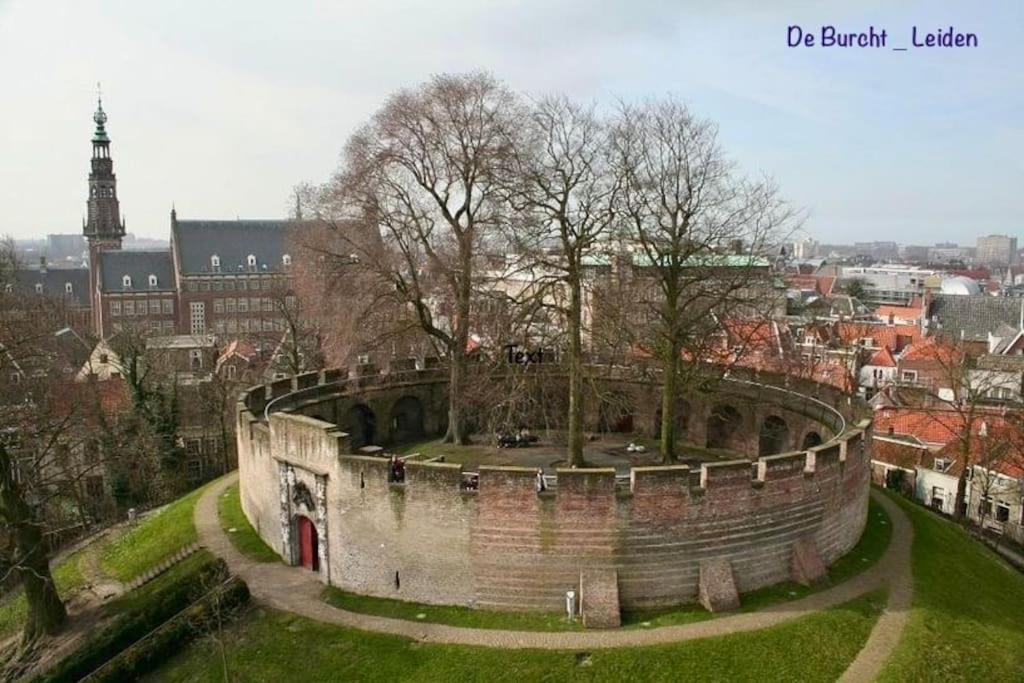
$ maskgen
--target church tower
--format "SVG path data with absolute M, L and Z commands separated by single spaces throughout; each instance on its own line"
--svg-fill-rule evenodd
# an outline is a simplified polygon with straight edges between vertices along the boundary
M 110 140 L 105 129 L 107 116 L 102 107 L 101 96 L 93 119 L 96 125 L 92 140 L 91 171 L 88 178 L 89 194 L 87 202 L 88 214 L 83 226 L 83 232 L 89 246 L 89 282 L 94 330 L 98 329 L 99 309 L 101 302 L 98 290 L 99 266 L 99 253 L 105 250 L 120 250 L 126 226 L 120 216 L 116 187 L 116 179 L 110 154 Z

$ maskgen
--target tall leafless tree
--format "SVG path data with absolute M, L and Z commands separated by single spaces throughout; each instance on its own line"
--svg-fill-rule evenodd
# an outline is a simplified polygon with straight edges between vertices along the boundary
M 480 257 L 497 240 L 506 215 L 503 188 L 520 121 L 520 106 L 514 94 L 488 74 L 476 73 L 465 75 L 441 75 L 416 88 L 398 92 L 348 141 L 340 170 L 320 193 L 310 217 L 332 228 L 345 248 L 325 255 L 344 268 L 357 264 L 360 272 L 373 275 L 407 316 L 442 350 L 450 363 L 449 414 L 446 441 L 467 443 L 464 391 L 474 298 Z
M 635 248 L 634 264 L 644 275 L 639 284 L 648 286 L 644 299 L 650 307 L 654 352 L 663 370 L 660 452 L 665 463 L 675 460 L 677 396 L 690 376 L 702 369 L 707 341 L 720 321 L 749 312 L 765 298 L 762 258 L 773 256 L 782 232 L 789 228 L 795 213 L 782 202 L 771 180 L 749 181 L 739 176 L 719 145 L 715 125 L 692 114 L 686 106 L 672 98 L 635 105 L 622 105 L 611 133 L 611 161 L 617 180 L 616 209 L 628 245 Z

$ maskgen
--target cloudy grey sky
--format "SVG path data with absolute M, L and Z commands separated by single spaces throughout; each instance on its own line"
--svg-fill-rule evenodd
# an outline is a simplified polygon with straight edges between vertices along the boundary
M 808 212 L 807 232 L 826 241 L 885 239 L 930 244 L 944 239 L 970 244 L 981 232 L 1021 233 L 1024 171 L 1023 3 L 940 0 L 894 3 L 872 0 L 845 3 L 846 9 L 827 9 L 815 0 L 674 0 L 492 2 L 468 0 L 423 2 L 195 1 L 0 0 L 0 232 L 23 238 L 79 230 L 85 202 L 96 81 L 102 81 L 121 202 L 131 233 L 166 238 L 172 201 L 184 218 L 283 217 L 295 183 L 322 180 L 333 170 L 346 137 L 394 90 L 439 72 L 487 69 L 528 95 L 560 90 L 582 99 L 606 103 L 671 92 L 686 100 L 696 112 L 719 122 L 724 146 L 746 171 L 774 175 L 787 198 Z M 786 28 L 790 26 L 888 29 L 892 46 L 907 46 L 912 25 L 927 31 L 951 25 L 978 34 L 980 46 L 972 50 L 795 49 L 786 47 Z

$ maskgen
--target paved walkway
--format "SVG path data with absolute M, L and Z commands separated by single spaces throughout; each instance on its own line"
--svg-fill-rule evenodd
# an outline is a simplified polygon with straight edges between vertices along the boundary
M 237 473 L 212 485 L 197 502 L 194 517 L 200 541 L 207 549 L 224 559 L 231 571 L 247 582 L 253 598 L 267 606 L 317 620 L 363 630 L 392 634 L 420 641 L 505 648 L 588 649 L 662 644 L 768 628 L 849 601 L 884 585 L 891 586 L 888 603 L 866 645 L 843 677 L 849 681 L 871 680 L 898 641 L 905 619 L 911 591 L 909 552 L 912 530 L 909 521 L 899 508 L 883 496 L 872 494 L 888 513 L 893 523 L 893 536 L 889 549 L 875 566 L 844 583 L 797 600 L 750 613 L 731 615 L 700 622 L 647 629 L 569 632 L 512 631 L 468 628 L 439 624 L 416 622 L 350 612 L 325 604 L 320 597 L 323 587 L 316 575 L 277 563 L 258 563 L 240 554 L 220 527 L 217 511 L 217 497 L 237 481 Z

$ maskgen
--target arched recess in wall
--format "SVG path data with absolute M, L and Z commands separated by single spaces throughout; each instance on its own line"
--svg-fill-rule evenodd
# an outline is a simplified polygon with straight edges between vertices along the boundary
M 344 419 L 339 422 L 339 426 L 350 435 L 352 448 L 357 449 L 373 443 L 376 436 L 376 417 L 373 411 L 364 404 L 355 404 L 345 412 Z
M 759 456 L 775 455 L 785 451 L 789 442 L 789 430 L 788 425 L 782 418 L 775 415 L 769 415 L 763 421 L 760 429 L 759 440 Z
M 424 434 L 424 411 L 422 403 L 418 398 L 411 396 L 404 396 L 394 403 L 390 413 L 391 438 L 393 442 L 407 442 L 422 438 Z
M 611 392 L 600 396 L 598 429 L 602 432 L 609 432 L 628 433 L 634 430 L 634 417 L 632 401 L 628 395 L 617 392 Z
M 691 404 L 685 399 L 680 399 L 676 402 L 675 411 L 675 435 L 677 439 L 687 439 L 692 411 Z M 655 412 L 655 418 L 652 427 L 652 432 L 653 436 L 657 437 L 661 434 L 662 411 L 660 405 Z
M 810 431 L 805 436 L 802 442 L 801 449 L 806 450 L 819 445 L 824 442 L 819 433 L 815 431 Z
M 733 448 L 732 440 L 741 425 L 742 418 L 738 410 L 731 405 L 722 404 L 714 406 L 707 420 L 706 432 L 707 436 L 706 444 L 707 448 Z

